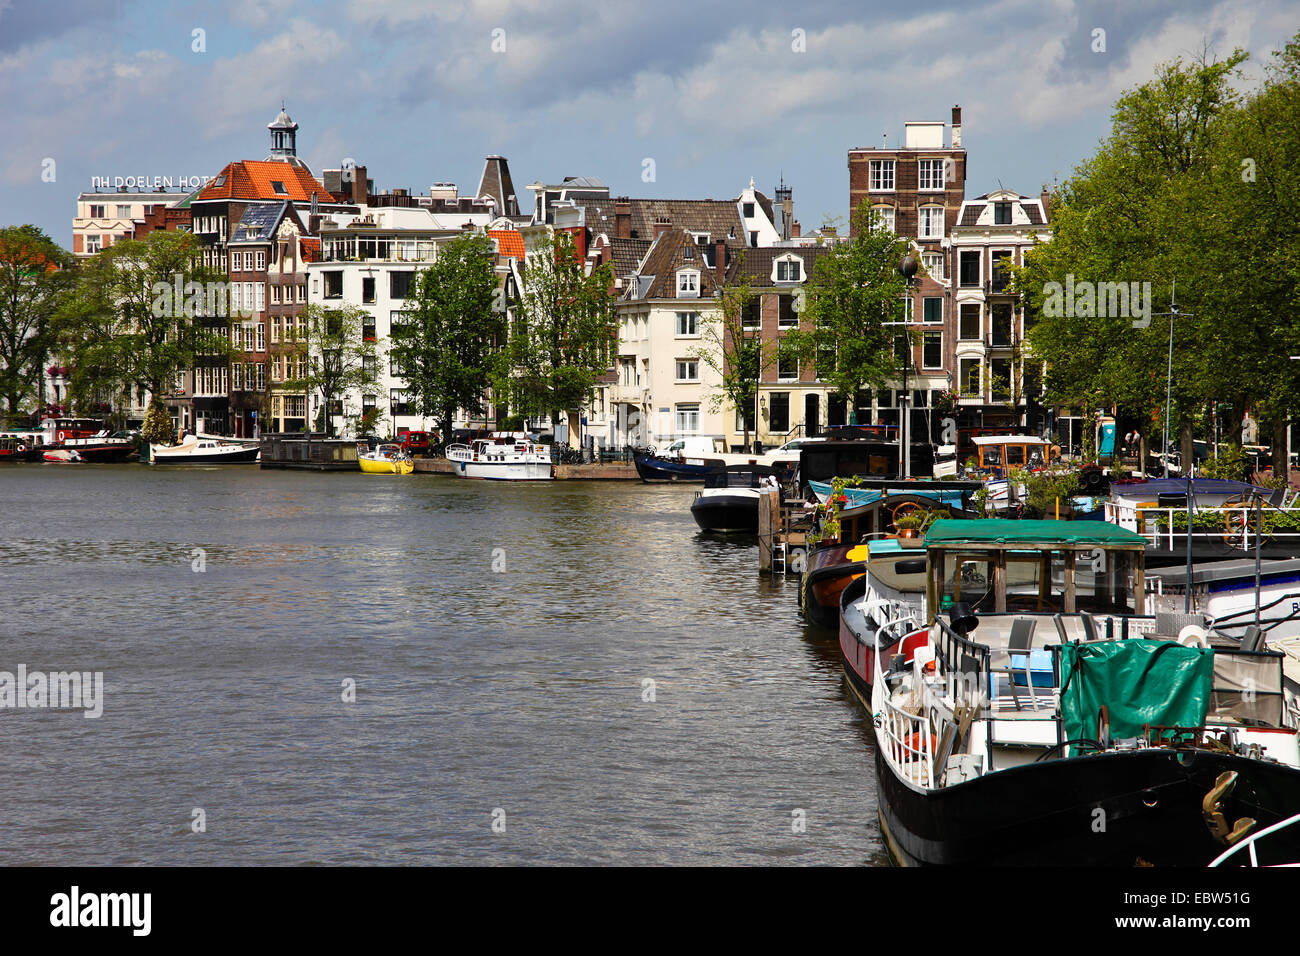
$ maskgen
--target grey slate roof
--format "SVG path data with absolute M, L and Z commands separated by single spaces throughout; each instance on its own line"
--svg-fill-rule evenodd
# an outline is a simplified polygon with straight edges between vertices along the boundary
M 268 242 L 273 239 L 280 220 L 288 206 L 288 202 L 280 204 L 260 203 L 248 206 L 232 233 L 229 241 L 233 243 L 248 242 Z

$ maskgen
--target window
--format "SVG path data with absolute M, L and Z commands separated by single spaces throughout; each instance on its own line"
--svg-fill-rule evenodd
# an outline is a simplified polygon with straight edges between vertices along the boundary
M 366 314 L 362 319 L 362 337 L 364 342 L 374 342 L 376 339 L 376 320 L 373 314 Z
M 97 253 L 101 251 L 101 238 L 98 236 L 86 236 L 86 253 Z
M 676 376 L 675 380 L 679 382 L 693 382 L 698 381 L 698 361 L 694 359 L 678 359 L 676 362 Z
M 364 378 L 369 381 L 373 381 L 377 376 L 377 359 L 373 356 L 362 356 L 362 373 Z
M 677 292 L 679 297 L 695 297 L 699 295 L 699 272 L 692 270 L 682 270 L 677 273 Z
M 926 323 L 941 323 L 943 320 L 943 299 L 940 297 L 925 297 L 923 300 L 923 321 Z
M 735 431 L 741 432 L 746 431 L 753 432 L 755 429 L 755 411 L 753 407 L 749 407 L 742 412 L 740 409 L 736 409 L 735 420 Z
M 910 323 L 915 322 L 914 313 L 914 300 L 910 294 L 900 299 L 900 316 L 899 321 Z
M 698 432 L 700 424 L 699 419 L 699 403 L 688 403 L 675 405 L 675 428 L 678 433 L 693 433 Z
M 89 206 L 89 218 L 105 218 L 105 206 L 101 204 L 93 204 Z
M 271 185 L 274 192 L 281 195 L 287 195 L 287 190 L 283 181 L 271 181 Z
M 941 191 L 944 187 L 944 159 L 920 159 L 918 166 L 918 188 L 922 191 Z
M 266 385 L 266 363 L 257 363 L 255 367 L 257 375 L 257 391 L 265 391 Z
M 232 386 L 234 390 L 239 391 L 243 390 L 244 386 L 243 381 L 243 363 L 235 363 L 233 366 L 233 377 Z
M 130 204 L 118 204 L 116 208 L 116 217 L 120 219 L 127 219 L 132 218 L 132 208 Z
M 942 239 L 944 230 L 945 210 L 940 206 L 925 206 L 920 209 L 919 239 Z
M 780 349 L 778 356 L 778 380 L 797 380 L 799 376 L 799 364 L 797 355 L 787 349 Z
M 992 306 L 991 313 L 991 345 L 997 347 L 1010 347 L 1012 343 L 1012 307 L 1008 304 L 997 304 Z
M 945 278 L 944 267 L 944 256 L 940 253 L 922 253 L 922 260 L 925 270 L 931 277 L 937 281 L 943 281 Z
M 1009 275 L 1003 266 L 1003 262 L 1011 260 L 1011 251 L 997 251 L 992 253 L 991 286 L 991 292 L 996 293 L 1005 291 L 1009 284 Z
M 982 394 L 981 381 L 980 360 L 976 358 L 962 358 L 959 363 L 958 391 L 962 396 L 977 396 Z
M 678 312 L 676 315 L 676 335 L 679 337 L 696 336 L 699 334 L 698 329 L 698 313 L 692 312 Z
M 753 218 L 755 214 L 755 204 L 752 202 L 747 202 L 743 204 L 743 218 L 748 219 Z
M 746 331 L 754 331 L 759 329 L 761 324 L 761 296 L 756 295 L 745 303 L 742 314 L 742 329 Z
M 324 298 L 341 298 L 343 294 L 343 275 L 342 271 L 328 271 L 323 273 L 324 281 Z
M 802 280 L 802 261 L 798 259 L 783 259 L 776 262 L 776 281 L 783 281 L 798 282 Z
M 992 400 L 1003 401 L 1010 399 L 1012 383 L 1012 369 L 1010 360 L 1002 359 L 994 359 L 990 364 L 990 388 Z
M 399 415 L 405 415 L 409 413 L 404 390 L 400 389 L 390 389 L 390 414 L 394 416 Z
M 784 433 L 790 431 L 789 404 L 789 392 L 770 392 L 769 397 L 769 431 L 777 433 Z
M 965 303 L 960 305 L 959 336 L 960 340 L 979 340 L 981 336 L 981 327 L 980 306 L 976 304 Z
M 363 415 L 370 415 L 375 411 L 376 405 L 376 396 L 372 395 L 363 395 L 362 400 Z
M 1010 225 L 1012 222 L 1011 202 L 996 202 L 994 205 L 994 225 Z
M 894 180 L 895 164 L 894 160 L 885 160 L 871 160 L 869 164 L 870 178 L 869 187 L 870 191 L 881 191 L 892 192 L 894 188 Z
M 404 299 L 408 297 L 411 283 L 414 275 L 413 271 L 406 270 L 390 272 L 390 297 L 397 299 Z
M 959 264 L 960 286 L 965 287 L 978 287 L 980 283 L 980 252 L 976 250 L 960 251 Z
M 782 329 L 797 327 L 799 321 L 799 315 L 795 309 L 796 297 L 792 295 L 778 295 L 778 327 Z
M 259 272 L 265 270 L 266 266 L 266 251 L 258 251 L 256 254 L 256 268 Z
M 758 239 L 759 233 L 756 231 L 751 231 L 749 234 L 749 243 L 750 247 L 758 247 Z
M 943 367 L 942 333 L 937 331 L 923 333 L 922 364 L 923 369 L 938 369 Z
M 362 302 L 368 304 L 373 304 L 375 300 L 376 279 L 372 276 L 362 277 Z
M 883 205 L 872 207 L 873 221 L 873 228 L 891 232 L 895 232 L 896 211 L 894 206 Z
M 230 287 L 229 306 L 231 314 L 237 314 L 241 312 L 243 308 L 242 303 L 242 283 L 231 283 Z
M 265 311 L 266 305 L 265 294 L 266 296 L 266 286 L 261 283 L 257 283 L 253 286 L 255 299 L 255 309 L 260 312 Z
M 265 324 L 259 322 L 256 326 L 256 352 L 264 352 L 266 349 L 266 328 Z
M 276 285 L 272 285 L 271 290 L 271 303 L 275 305 L 280 304 L 280 286 Z

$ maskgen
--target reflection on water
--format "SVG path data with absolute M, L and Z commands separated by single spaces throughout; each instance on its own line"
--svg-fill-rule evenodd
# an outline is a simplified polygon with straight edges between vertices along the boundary
M 102 669 L 106 700 L 102 719 L 34 710 L 0 711 L 0 741 L 11 765 L 0 863 L 787 863 L 880 864 L 870 720 L 842 688 L 834 637 L 801 628 L 793 585 L 760 577 L 753 542 L 699 535 L 688 511 L 693 489 L 622 483 L 491 484 L 450 478 L 337 475 L 229 469 L 14 465 L 0 471 L 0 587 L 12 612 L 4 617 L 0 668 Z M 192 809 L 206 811 L 207 833 L 190 832 Z M 791 832 L 795 809 L 806 811 L 806 833 Z M 493 811 L 504 811 L 505 832 L 493 832 Z

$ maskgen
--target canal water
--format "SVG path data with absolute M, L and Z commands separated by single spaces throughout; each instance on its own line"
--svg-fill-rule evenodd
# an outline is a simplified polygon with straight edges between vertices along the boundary
M 102 717 L 51 708 L 0 709 L 0 750 L 5 756 L 0 864 L 886 864 L 878 831 L 870 721 L 842 684 L 833 636 L 804 630 L 797 615 L 796 585 L 758 575 L 756 546 L 701 536 L 688 513 L 693 489 L 620 482 L 490 483 L 431 476 L 396 477 L 211 468 L 13 465 L 0 472 L 0 672 L 103 672 Z

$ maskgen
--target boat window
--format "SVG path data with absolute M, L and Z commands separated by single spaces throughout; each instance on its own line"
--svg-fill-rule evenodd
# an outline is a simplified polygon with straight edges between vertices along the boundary
M 992 445 L 983 447 L 981 457 L 983 464 L 987 466 L 1000 466 L 1002 463 L 1002 450 L 1001 446 Z
M 1006 465 L 1023 465 L 1025 462 L 1025 446 L 1019 445 L 1010 445 L 1006 447 Z

